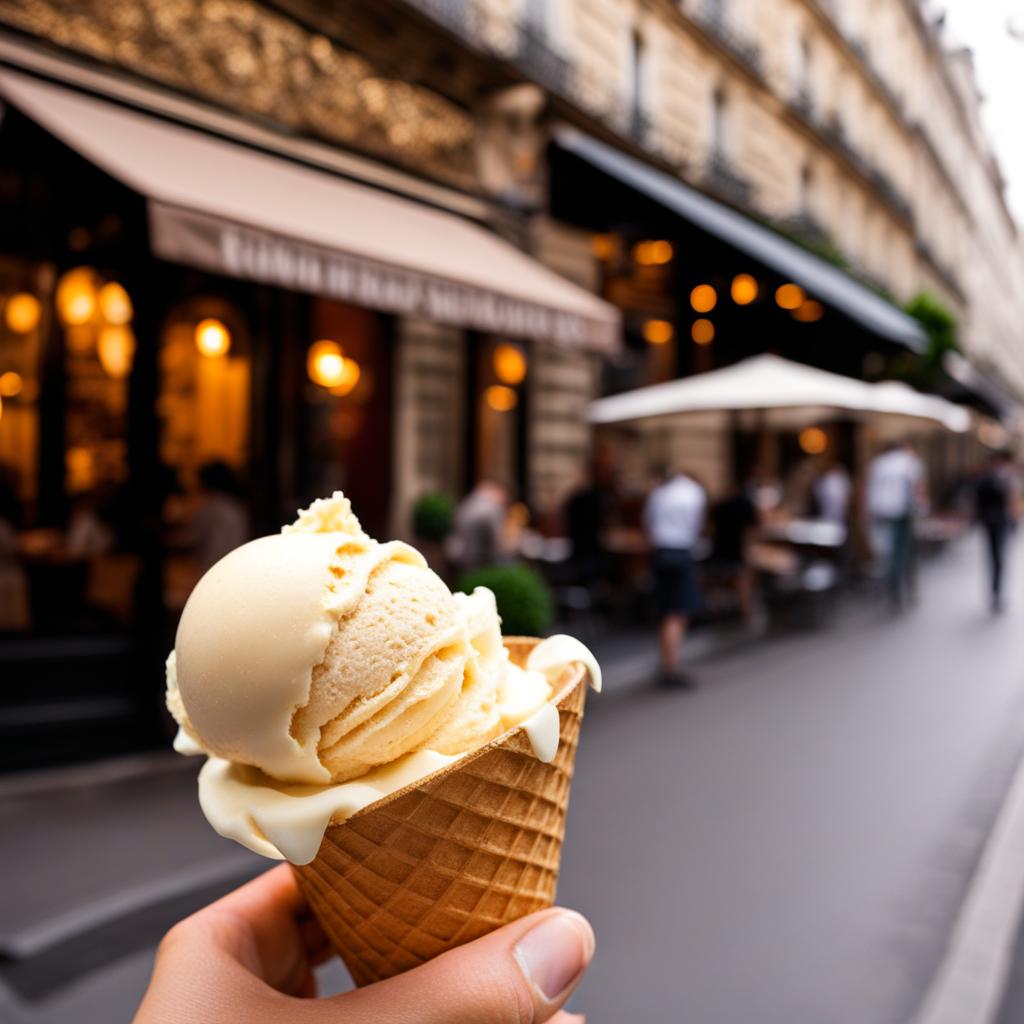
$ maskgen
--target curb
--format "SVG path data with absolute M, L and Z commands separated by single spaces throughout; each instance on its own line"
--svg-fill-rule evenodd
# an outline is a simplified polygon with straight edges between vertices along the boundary
M 945 955 L 911 1024 L 993 1024 L 998 1017 L 1011 968 L 1024 902 L 1024 759 L 1020 760 L 985 847 L 949 939 Z

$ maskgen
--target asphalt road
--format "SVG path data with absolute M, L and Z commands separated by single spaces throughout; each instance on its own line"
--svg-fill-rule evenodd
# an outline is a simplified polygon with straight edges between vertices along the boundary
M 572 800 L 559 900 L 588 914 L 598 933 L 598 955 L 574 1004 L 594 1024 L 633 1021 L 705 1024 L 902 1024 L 910 1018 L 936 968 L 975 861 L 1024 744 L 1024 602 L 1017 579 L 1008 612 L 995 619 L 985 611 L 979 547 L 972 538 L 923 572 L 921 604 L 897 619 L 880 603 L 868 603 L 829 631 L 779 640 L 702 666 L 697 694 L 641 690 L 598 697 L 588 707 Z

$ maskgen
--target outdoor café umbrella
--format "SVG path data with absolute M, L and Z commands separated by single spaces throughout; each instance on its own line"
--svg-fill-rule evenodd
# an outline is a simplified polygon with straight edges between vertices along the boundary
M 937 424 L 955 432 L 965 432 L 970 426 L 969 412 L 940 397 L 922 394 L 899 382 L 872 384 L 790 361 L 767 353 L 714 371 L 629 391 L 592 402 L 588 413 L 590 421 L 598 425 L 694 413 L 723 413 L 759 409 L 775 420 L 810 422 L 832 413 L 905 418 Z

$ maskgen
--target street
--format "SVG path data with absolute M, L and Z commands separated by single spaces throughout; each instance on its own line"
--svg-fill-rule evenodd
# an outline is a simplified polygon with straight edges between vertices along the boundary
M 696 694 L 648 691 L 610 694 L 590 702 L 573 796 L 559 900 L 588 914 L 598 933 L 598 954 L 575 1003 L 596 1024 L 628 1020 L 651 1022 L 889 1024 L 908 1021 L 936 967 L 975 860 L 1024 743 L 1024 608 L 1016 602 L 1001 619 L 984 610 L 980 545 L 973 536 L 923 572 L 920 606 L 896 620 L 882 602 L 855 609 L 831 630 L 788 638 L 700 666 L 701 690 Z
M 624 1022 L 903 1024 L 910 1019 L 938 966 L 976 861 L 1024 746 L 1024 603 L 1013 600 L 1004 616 L 992 619 L 985 610 L 979 545 L 973 536 L 923 568 L 920 605 L 896 619 L 879 600 L 856 599 L 825 630 L 788 634 L 700 658 L 693 668 L 702 686 L 694 694 L 619 683 L 589 701 L 572 800 L 559 900 L 588 914 L 598 935 L 598 955 L 572 1005 L 595 1024 Z M 132 910 L 125 895 L 121 918 L 85 906 L 80 927 L 54 906 L 53 885 L 75 852 L 49 848 L 38 821 L 33 845 L 18 840 L 16 822 L 33 800 L 0 798 L 1 852 L 23 894 L 45 885 L 53 926 L 24 914 L 5 926 L 6 960 L 0 966 L 0 1021 L 30 1024 L 74 1019 L 80 1024 L 127 1019 L 145 981 L 154 944 L 167 924 L 258 866 L 241 851 L 207 835 L 192 802 L 191 771 L 164 771 L 145 802 L 129 782 L 118 783 L 117 807 L 96 796 L 67 802 L 107 822 L 80 873 L 117 904 L 118 828 L 136 831 L 124 888 L 138 895 L 151 871 L 162 900 Z M 69 866 L 58 904 L 87 903 Z M 335 966 L 324 979 L 332 989 L 344 984 Z M 172 871 L 177 849 L 187 873 Z M 141 826 L 151 817 L 163 830 Z

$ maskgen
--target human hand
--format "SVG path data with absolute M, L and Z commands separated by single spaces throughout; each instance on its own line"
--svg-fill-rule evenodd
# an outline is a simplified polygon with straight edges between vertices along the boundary
M 140 1024 L 386 1024 L 570 1024 L 583 1018 L 558 1011 L 574 990 L 594 951 L 594 935 L 584 918 L 571 911 L 551 909 L 528 916 L 394 978 L 335 997 L 317 999 L 313 968 L 333 955 L 326 938 L 309 909 L 288 866 L 283 864 L 177 924 L 161 941 L 151 982 L 133 1023 Z

